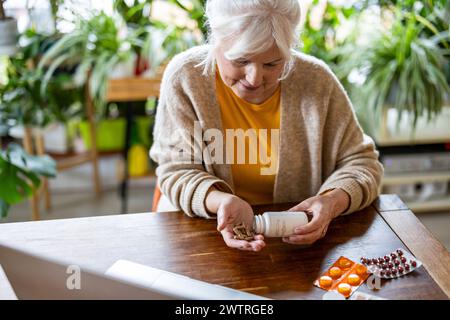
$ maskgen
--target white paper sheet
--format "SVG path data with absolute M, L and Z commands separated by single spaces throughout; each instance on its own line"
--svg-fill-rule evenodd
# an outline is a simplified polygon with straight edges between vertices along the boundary
M 0 300 L 17 300 L 17 297 L 4 271 L 0 264 Z
M 185 276 L 162 270 L 125 260 L 117 260 L 105 273 L 106 275 L 117 279 L 123 281 L 166 294 L 174 299 L 184 299 L 201 300 L 205 299 L 212 300 L 242 300 L 240 299 L 252 300 L 267 299 L 267 298 L 218 285 L 211 284 L 206 282 L 193 279 Z

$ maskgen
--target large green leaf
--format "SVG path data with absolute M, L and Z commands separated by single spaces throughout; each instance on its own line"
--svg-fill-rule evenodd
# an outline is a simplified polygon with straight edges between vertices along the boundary
M 40 181 L 39 176 L 55 177 L 56 173 L 56 164 L 54 160 L 47 156 L 34 156 L 27 154 L 18 144 L 10 144 L 5 151 L 0 151 L 0 217 L 6 217 L 10 205 L 16 204 L 31 196 L 33 192 L 40 186 Z
M 33 190 L 39 187 L 40 181 L 37 175 L 32 172 L 24 170 L 8 161 L 2 157 L 0 157 L 0 182 L 0 198 L 9 205 L 16 204 L 32 195 Z
M 15 144 L 10 144 L 8 147 L 8 152 L 9 158 L 12 164 L 25 171 L 30 171 L 36 174 L 48 177 L 55 177 L 57 173 L 56 168 L 56 164 L 54 160 L 50 157 L 46 155 L 40 156 L 36 156 L 30 155 L 23 150 L 19 145 Z

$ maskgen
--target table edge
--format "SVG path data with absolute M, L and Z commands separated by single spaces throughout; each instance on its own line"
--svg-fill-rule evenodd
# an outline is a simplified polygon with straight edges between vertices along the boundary
M 450 270 L 448 266 L 450 266 L 450 254 L 444 246 L 420 221 L 411 210 L 407 209 L 387 210 L 381 211 L 374 204 L 372 206 L 415 257 L 422 261 L 424 267 L 436 283 L 447 296 L 450 300 Z

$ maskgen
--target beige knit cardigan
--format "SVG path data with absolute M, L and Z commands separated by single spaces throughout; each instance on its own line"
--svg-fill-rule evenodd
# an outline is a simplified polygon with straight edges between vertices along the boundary
M 350 195 L 351 203 L 346 213 L 350 213 L 368 206 L 378 195 L 383 168 L 379 161 L 372 139 L 364 134 L 356 118 L 350 101 L 345 91 L 331 70 L 321 61 L 313 57 L 296 52 L 294 68 L 287 78 L 281 81 L 281 109 L 279 155 L 279 163 L 274 186 L 273 197 L 275 203 L 298 202 L 332 188 L 341 188 Z M 203 68 L 197 65 L 206 57 L 208 46 L 199 46 L 188 50 L 174 57 L 167 67 L 163 77 L 154 130 L 154 143 L 150 151 L 150 156 L 158 165 L 156 173 L 161 191 L 170 201 L 175 208 L 180 209 L 190 216 L 212 217 L 205 208 L 205 199 L 208 189 L 213 185 L 226 192 L 233 193 L 233 182 L 230 164 L 211 163 L 203 158 L 194 163 L 194 152 L 179 152 L 194 147 L 193 138 L 194 121 L 200 121 L 202 130 L 214 128 L 222 131 L 220 108 L 215 92 L 215 74 L 202 75 Z M 203 142 L 195 146 L 205 148 L 207 144 Z

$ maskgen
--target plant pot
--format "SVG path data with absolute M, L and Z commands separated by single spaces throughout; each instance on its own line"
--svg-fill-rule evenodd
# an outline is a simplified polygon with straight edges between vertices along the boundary
M 399 110 L 392 108 L 387 109 L 385 118 L 381 121 L 380 126 L 374 137 L 379 145 L 398 145 L 403 144 L 407 145 L 414 144 L 437 143 L 441 141 L 449 141 L 450 137 L 450 126 L 448 125 L 450 122 L 450 106 L 443 106 L 442 110 L 439 116 L 434 118 L 430 121 L 428 120 L 426 114 L 418 118 L 415 129 L 411 125 L 413 114 L 410 112 L 404 112 L 401 119 L 399 117 Z
M 125 140 L 126 120 L 123 118 L 118 118 L 116 119 L 107 119 L 101 120 L 96 124 L 97 146 L 97 151 L 116 151 L 123 150 L 125 145 Z M 150 135 L 150 131 L 153 119 L 153 118 L 146 116 L 139 116 L 135 117 L 138 133 L 138 138 L 140 143 L 147 147 L 151 147 L 152 141 Z M 90 150 L 91 147 L 89 126 L 87 121 L 83 121 L 79 123 L 79 130 L 86 149 Z
M 69 152 L 70 148 L 69 138 L 67 129 L 65 124 L 56 122 L 47 126 L 42 132 L 44 141 L 45 151 L 57 154 L 63 154 Z
M 137 127 L 138 132 L 138 136 L 140 143 L 149 148 L 152 144 L 152 138 L 151 131 L 154 119 L 154 117 L 144 116 L 136 116 L 135 119 Z
M 17 38 L 18 37 L 17 22 L 14 18 L 7 18 L 0 21 L 0 55 L 9 55 L 14 54 L 16 50 Z
M 97 122 L 96 129 L 97 151 L 118 151 L 124 148 L 126 121 L 122 117 L 117 119 L 107 119 Z M 89 127 L 89 123 L 86 121 L 82 121 L 79 125 L 79 130 L 85 146 L 87 150 L 91 150 L 91 140 Z
M 70 140 L 66 126 L 64 123 L 55 122 L 48 125 L 44 128 L 38 127 L 30 127 L 32 130 L 32 137 L 42 136 L 44 145 L 44 150 L 51 153 L 58 154 L 62 154 L 67 153 L 70 149 Z M 12 137 L 16 139 L 23 139 L 25 135 L 24 128 L 23 126 L 15 126 L 10 128 L 8 134 Z

